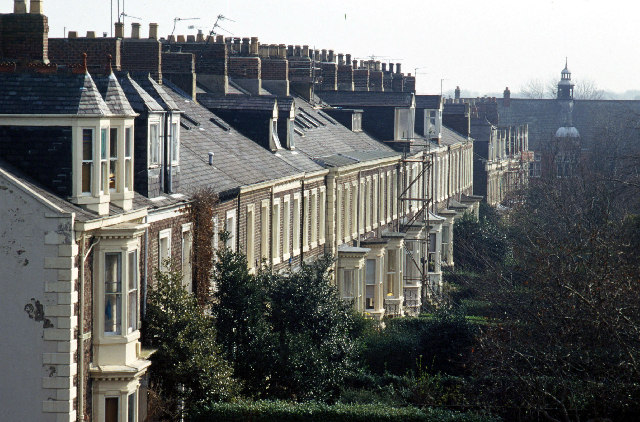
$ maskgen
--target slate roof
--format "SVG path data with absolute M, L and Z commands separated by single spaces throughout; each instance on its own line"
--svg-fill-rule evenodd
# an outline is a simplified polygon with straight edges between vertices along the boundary
M 189 193 L 201 187 L 210 186 L 218 193 L 265 181 L 300 174 L 304 163 L 310 169 L 317 170 L 321 168 L 313 163 L 301 154 L 293 154 L 289 151 L 279 151 L 280 158 L 234 130 L 226 131 L 212 121 L 220 118 L 203 106 L 181 96 L 171 89 L 167 89 L 168 94 L 186 114 L 199 124 L 190 129 L 181 131 L 181 192 Z M 208 163 L 208 152 L 214 152 L 214 161 L 212 167 Z
M 353 151 L 349 153 L 341 153 L 323 157 L 316 158 L 316 162 L 325 167 L 341 167 L 368 161 L 386 158 L 397 157 L 399 158 L 401 154 L 394 151 Z
M 164 111 L 163 107 L 156 101 L 136 82 L 131 77 L 128 73 L 117 74 L 122 89 L 130 104 L 134 111 L 138 113 L 153 112 L 160 112 Z
M 0 73 L 0 114 L 59 114 L 89 116 L 108 116 L 112 114 L 109 108 L 101 96 L 92 78 L 88 73 L 80 74 L 69 74 L 63 73 L 47 74 L 25 73 Z
M 409 92 L 383 92 L 361 91 L 321 91 L 316 93 L 323 101 L 332 106 L 363 107 L 375 107 L 379 106 L 390 107 L 410 107 L 413 94 Z
M 442 101 L 442 95 L 416 95 L 416 109 L 439 109 Z
M 552 139 L 559 127 L 564 126 L 562 115 L 558 101 L 554 99 L 527 99 L 511 98 L 509 107 L 505 107 L 503 98 L 497 99 L 500 125 L 528 124 L 529 144 L 530 150 L 539 150 L 542 143 Z M 595 140 L 603 132 L 604 128 L 614 125 L 633 126 L 630 122 L 637 121 L 640 114 L 640 101 L 634 100 L 574 100 L 573 115 L 573 125 L 579 132 L 583 139 Z M 637 137 L 637 133 L 631 135 Z
M 355 132 L 334 120 L 320 109 L 316 108 L 301 98 L 295 97 L 297 120 L 303 118 L 307 119 L 302 122 L 305 126 L 296 126 L 300 132 L 294 135 L 294 141 L 296 149 L 303 152 L 308 156 L 314 159 L 342 153 L 349 153 L 355 151 L 375 151 L 394 152 L 390 147 L 376 140 L 363 131 Z
M 180 111 L 180 109 L 172 97 L 167 92 L 164 87 L 151 78 L 149 74 L 143 75 L 134 75 L 134 80 L 161 106 L 168 111 Z
M 201 94 L 197 94 L 197 101 L 204 106 L 210 109 L 238 110 L 265 111 L 271 112 L 275 108 L 276 96 L 257 96 L 231 95 L 221 96 L 214 94 L 203 93 Z
M 445 103 L 444 107 L 443 108 L 443 114 L 465 114 L 467 108 L 467 104 L 463 103 Z
M 464 136 L 453 130 L 443 125 L 441 135 L 442 135 L 441 140 L 441 145 L 449 145 L 449 146 L 468 142 L 468 139 Z
M 112 73 L 107 76 L 98 76 L 94 77 L 94 81 L 100 93 L 111 111 L 114 115 L 127 116 L 135 116 L 135 113 L 115 75 Z

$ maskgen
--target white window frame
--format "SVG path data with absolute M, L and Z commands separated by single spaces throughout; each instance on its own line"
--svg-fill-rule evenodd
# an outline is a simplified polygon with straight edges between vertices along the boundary
M 317 247 L 318 243 L 318 188 L 311 189 L 310 214 L 310 242 L 311 248 Z
M 291 196 L 289 194 L 284 196 L 283 201 L 282 211 L 283 221 L 283 239 L 282 256 L 284 262 L 289 259 L 291 255 L 291 199 L 290 201 Z
M 246 228 L 246 234 L 247 238 L 246 243 L 246 256 L 248 267 L 251 272 L 255 267 L 255 208 L 254 204 L 248 204 L 246 213 L 247 217 Z
M 77 196 L 93 196 L 93 193 L 97 191 L 95 189 L 96 173 L 96 169 L 99 168 L 96 164 L 96 155 L 98 149 L 96 143 L 95 128 L 91 127 L 82 127 L 80 130 L 79 151 L 80 163 L 80 168 L 78 181 Z M 85 131 L 91 134 L 91 139 L 90 143 L 91 147 L 90 156 L 89 160 L 84 158 L 84 141 Z M 85 164 L 89 165 L 89 191 L 84 191 L 83 186 L 83 174 L 84 170 L 83 168 Z
M 281 228 L 280 219 L 280 198 L 274 198 L 273 203 L 271 217 L 271 240 L 272 244 L 271 251 L 271 257 L 273 265 L 279 264 L 281 262 L 280 255 L 280 226 Z
M 180 120 L 179 116 L 173 116 L 172 120 L 169 126 L 169 145 L 171 156 L 171 165 L 175 166 L 179 165 L 180 145 Z
M 342 214 L 343 190 L 342 185 L 337 186 L 337 195 L 335 219 L 336 227 L 336 238 L 340 243 L 342 240 L 342 232 L 343 222 L 342 218 L 343 212 Z
M 319 205 L 319 209 L 318 214 L 319 214 L 318 223 L 318 233 L 319 231 L 318 239 L 318 243 L 321 245 L 325 243 L 326 235 L 326 188 L 322 186 L 319 190 L 318 201 Z
M 379 218 L 378 213 L 379 206 L 378 203 L 379 196 L 378 193 L 379 187 L 378 180 L 378 176 L 374 175 L 372 179 L 373 185 L 372 191 L 373 191 L 372 209 L 373 213 L 372 220 L 372 228 L 374 229 L 378 227 Z
M 371 213 L 372 191 L 372 177 L 367 177 L 365 182 L 366 186 L 365 199 L 362 209 L 365 214 L 365 228 L 366 232 L 370 231 L 372 230 Z
M 161 126 L 160 121 L 150 119 L 148 127 L 148 167 L 151 168 L 160 166 L 162 159 L 162 144 L 160 141 L 162 136 L 161 133 Z M 155 139 L 152 138 L 153 132 L 152 127 L 155 127 Z
M 304 214 L 302 231 L 303 235 L 303 252 L 307 252 L 310 248 L 309 247 L 309 231 L 310 226 L 309 217 L 310 203 L 309 199 L 310 191 L 306 190 L 303 195 L 303 206 Z
M 171 239 L 172 229 L 168 227 L 167 229 L 161 230 L 158 235 L 158 268 L 162 271 L 168 271 L 169 269 L 164 261 L 167 259 L 171 259 Z M 162 242 L 165 238 L 167 241 L 167 246 L 163 251 L 162 247 Z
M 351 187 L 349 183 L 345 183 L 343 191 L 344 194 L 343 199 L 344 206 L 343 229 L 342 231 L 343 235 L 343 239 L 342 239 L 345 243 L 349 241 L 352 232 L 351 225 L 352 225 L 351 218 Z
M 235 252 L 237 248 L 236 249 L 237 241 L 236 243 L 237 227 L 236 210 L 232 209 L 227 211 L 225 217 L 225 231 L 227 231 L 229 236 L 225 244 L 225 246 L 231 250 L 231 251 Z
M 270 256 L 269 239 L 269 230 L 270 212 L 269 199 L 261 200 L 261 259 L 265 260 L 269 260 Z
M 295 193 L 293 197 L 293 212 L 292 233 L 293 255 L 295 256 L 300 254 L 300 225 L 301 217 L 300 219 L 301 207 L 301 197 L 300 193 Z

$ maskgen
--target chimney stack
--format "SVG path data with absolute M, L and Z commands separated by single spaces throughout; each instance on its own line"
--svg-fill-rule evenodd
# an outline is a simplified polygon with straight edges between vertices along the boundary
M 124 24 L 121 22 L 116 22 L 115 25 L 115 37 L 118 38 L 124 38 Z
M 459 86 L 456 86 L 454 93 L 454 98 L 456 99 L 460 99 L 461 92 Z
M 242 37 L 242 42 L 241 51 L 242 55 L 249 55 L 250 53 L 250 38 L 248 37 L 244 37 L 243 39 Z
M 95 31 L 87 31 L 86 36 L 88 38 L 96 38 Z
M 156 23 L 150 23 L 149 26 L 149 39 L 157 39 L 158 37 L 158 24 Z
M 339 65 L 343 65 L 345 64 L 344 59 L 344 54 L 340 53 L 338 55 L 338 63 Z
M 14 9 L 13 13 L 16 14 L 25 14 L 27 13 L 26 4 L 26 0 L 14 0 Z
M 303 45 L 302 48 L 302 57 L 309 58 L 309 46 L 307 45 Z
M 196 38 L 196 42 L 204 42 L 204 35 L 201 29 L 199 29 Z
M 382 63 L 382 71 L 385 72 L 387 71 L 387 65 L 386 63 Z
M 401 72 L 401 63 L 396 63 L 396 73 L 400 74 Z
M 140 37 L 140 23 L 134 22 L 131 25 L 131 38 L 134 39 L 139 39 Z
M 351 54 L 346 54 L 346 65 L 352 65 Z
M 43 14 L 42 5 L 42 0 L 31 0 L 30 3 L 30 14 Z
M 329 50 L 328 53 L 328 62 L 335 62 L 334 50 Z

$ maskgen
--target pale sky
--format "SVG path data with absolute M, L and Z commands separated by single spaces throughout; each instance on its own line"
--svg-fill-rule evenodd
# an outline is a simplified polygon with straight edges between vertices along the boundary
M 441 81 L 445 93 L 459 85 L 463 89 L 483 94 L 501 92 L 508 85 L 514 94 L 531 79 L 559 79 L 566 55 L 574 80 L 591 79 L 602 89 L 618 92 L 640 88 L 638 42 L 640 38 L 639 14 L 640 4 L 634 1 L 554 0 L 340 0 L 299 1 L 290 0 L 120 0 L 121 11 L 123 1 L 126 13 L 142 24 L 142 36 L 147 36 L 149 22 L 159 23 L 160 36 L 171 34 L 174 17 L 201 19 L 178 21 L 175 34 L 196 34 L 198 27 L 206 34 L 211 30 L 219 13 L 235 21 L 221 21 L 222 35 L 243 37 L 256 36 L 264 43 L 307 44 L 313 47 L 330 49 L 361 59 L 375 54 L 382 61 L 400 62 L 404 73 L 414 73 L 418 67 L 417 88 L 419 93 L 439 93 Z M 75 30 L 82 36 L 88 30 L 110 33 L 110 10 L 113 3 L 115 20 L 118 0 L 43 0 L 44 13 L 49 17 L 50 37 L 62 37 L 65 30 Z M 10 0 L 2 0 L 0 13 L 10 13 L 14 3 Z M 125 17 L 125 34 L 129 37 L 132 18 Z

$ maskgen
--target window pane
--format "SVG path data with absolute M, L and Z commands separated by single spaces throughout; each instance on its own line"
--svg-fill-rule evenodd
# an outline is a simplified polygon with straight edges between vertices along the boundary
M 366 309 L 374 309 L 374 292 L 375 286 L 371 285 L 367 285 L 366 288 L 366 300 L 365 305 Z
M 376 260 L 374 259 L 367 259 L 366 262 L 366 284 L 369 285 L 374 285 L 376 282 L 375 277 L 376 279 Z
M 121 283 L 122 265 L 120 253 L 105 253 L 105 325 L 104 329 L 105 333 L 117 334 L 121 334 L 121 318 L 120 314 L 121 310 Z
M 118 414 L 118 401 L 119 401 L 118 397 L 105 397 L 105 422 L 118 422 L 119 419 Z
M 82 163 L 82 193 L 91 193 L 91 186 L 93 166 L 93 162 L 89 162 L 85 163 Z
M 107 129 L 101 129 L 101 159 L 106 159 L 107 157 Z
M 117 128 L 111 128 L 110 131 L 110 157 L 113 158 L 117 157 L 117 132 L 118 134 Z
M 178 160 L 178 148 L 177 129 L 177 125 L 176 123 L 172 123 L 171 128 L 171 146 L 172 162 L 174 162 Z
M 109 188 L 112 189 L 116 189 L 116 183 L 117 165 L 117 161 L 112 159 L 109 164 Z
M 92 129 L 83 129 L 83 160 L 93 160 L 93 133 Z
M 125 157 L 131 157 L 132 155 L 132 144 L 131 139 L 132 129 L 130 128 L 126 128 L 125 131 Z
M 150 140 L 150 155 L 149 160 L 150 164 L 157 164 L 159 161 L 159 153 L 158 130 L 158 125 L 150 125 L 150 132 L 149 136 Z
M 136 422 L 136 415 L 137 411 L 136 400 L 137 393 L 133 393 L 128 396 L 127 414 L 128 420 L 127 422 Z

